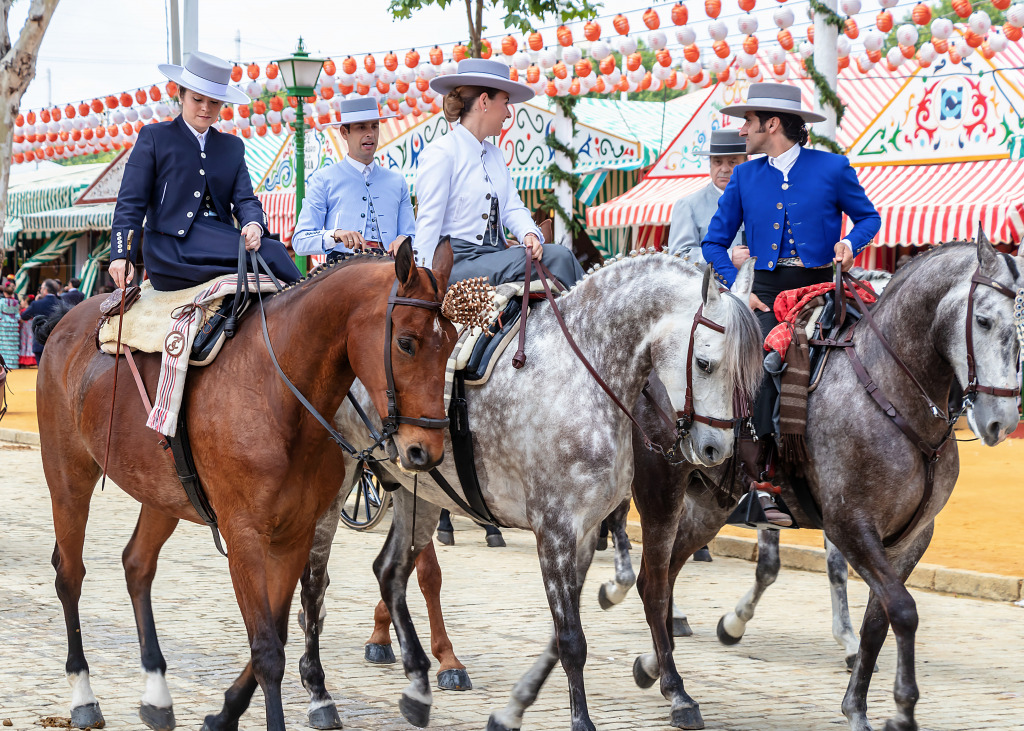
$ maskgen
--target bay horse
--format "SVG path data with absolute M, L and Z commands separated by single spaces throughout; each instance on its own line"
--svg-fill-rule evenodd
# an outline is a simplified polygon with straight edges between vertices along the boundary
M 554 634 L 541 657 L 515 687 L 508 707 L 490 715 L 489 731 L 520 729 L 525 709 L 532 704 L 549 673 L 559 660 L 568 678 L 572 731 L 593 731 L 582 678 L 587 651 L 579 614 L 580 591 L 595 550 L 600 522 L 628 496 L 633 469 L 631 423 L 572 352 L 548 303 L 540 303 L 531 311 L 524 369 L 513 369 L 511 349 L 496 363 L 489 381 L 467 393 L 476 449 L 476 466 L 486 503 L 501 525 L 530 530 L 536 535 L 542 575 L 554 623 Z M 655 368 L 665 383 L 672 411 L 680 415 L 696 412 L 716 426 L 696 420 L 688 431 L 676 427 L 661 447 L 677 443 L 676 457 L 707 466 L 727 460 L 732 452 L 732 428 L 718 425 L 731 416 L 734 394 L 749 398 L 760 384 L 760 333 L 747 303 L 753 278 L 753 262 L 741 268 L 731 292 L 721 292 L 693 266 L 667 254 L 649 254 L 616 261 L 589 275 L 557 300 L 567 326 L 597 371 L 624 404 L 634 404 Z M 374 564 L 383 599 L 393 619 L 409 684 L 398 703 L 405 718 L 418 727 L 428 724 L 432 695 L 427 674 L 430 664 L 420 644 L 405 599 L 406 584 L 418 553 L 431 541 L 441 506 L 465 515 L 431 480 L 388 470 L 403 487 L 395 492 L 393 521 L 384 547 Z M 354 438 L 363 431 L 350 408 L 342 408 L 335 423 Z M 305 572 L 302 594 L 322 599 L 325 586 L 305 583 L 324 574 L 315 570 Z M 445 460 L 438 468 L 447 481 L 458 486 L 448 437 Z M 322 562 L 329 547 L 318 545 L 312 556 Z
M 1020 348 L 1015 330 L 1013 293 L 1024 289 L 1023 258 L 1000 254 L 981 236 L 978 243 L 950 243 L 923 254 L 898 271 L 870 312 L 906 371 L 901 370 L 873 331 L 860 323 L 853 335 L 854 348 L 872 381 L 927 446 L 946 445 L 932 463 L 932 491 L 926 494 L 929 467 L 920 450 L 886 415 L 858 379 L 850 357 L 841 352 L 831 354 L 820 383 L 808 400 L 807 443 L 810 459 L 801 470 L 823 518 L 825 534 L 871 589 L 843 708 L 852 731 L 870 731 L 866 698 L 875 661 L 891 624 L 897 642 L 896 715 L 885 723 L 887 731 L 915 731 L 914 709 L 919 697 L 914 668 L 914 640 L 918 619 L 916 604 L 904 584 L 931 540 L 935 517 L 951 495 L 959 470 L 956 441 L 945 441 L 952 427 L 943 414 L 935 415 L 930 404 L 945 404 L 956 379 L 966 390 L 976 385 L 969 421 L 976 435 L 989 447 L 1005 439 L 1017 427 Z M 643 688 L 660 678 L 662 694 L 676 706 L 690 701 L 672 659 L 671 598 L 674 582 L 685 561 L 720 530 L 744 491 L 721 467 L 710 470 L 692 465 L 665 465 L 635 446 L 633 492 L 644 530 L 643 557 L 637 585 L 652 633 L 655 651 L 636 658 L 633 678 Z M 791 489 L 792 475 L 784 472 L 775 476 L 800 522 L 808 521 Z M 641 421 L 657 438 L 666 436 L 648 405 Z M 719 623 L 725 633 L 738 637 L 732 614 Z M 682 728 L 702 728 L 678 723 L 673 712 L 673 724 Z M 923 386 L 918 392 L 909 373 Z
M 268 730 L 285 731 L 281 694 L 289 605 L 312 545 L 316 520 L 335 497 L 344 463 L 325 430 L 291 393 L 277 373 L 266 348 L 259 317 L 243 319 L 234 338 L 211 365 L 191 371 L 183 401 L 195 462 L 227 547 L 231 577 L 251 647 L 251 661 L 227 692 L 221 713 L 207 716 L 203 728 L 213 731 L 236 729 L 258 683 L 265 697 Z M 333 416 L 356 376 L 365 384 L 376 414 L 389 414 L 385 364 L 391 362 L 396 400 L 403 417 L 442 418 L 446 340 L 455 330 L 438 312 L 453 262 L 449 245 L 439 246 L 430 270 L 416 267 L 411 246 L 405 242 L 394 260 L 365 256 L 319 270 L 266 301 L 266 326 L 283 370 L 319 413 Z M 103 717 L 90 685 L 78 609 L 85 569 L 82 554 L 91 496 L 101 473 L 116 359 L 97 350 L 96 331 L 100 301 L 94 297 L 66 314 L 50 335 L 38 377 L 37 401 L 44 472 L 51 495 L 56 543 L 53 555 L 57 593 L 63 606 L 68 636 L 67 676 L 72 688 L 72 725 L 82 728 L 103 726 Z M 127 368 L 120 368 L 107 474 L 142 505 L 136 529 L 122 557 L 136 619 L 146 682 L 139 715 L 152 729 L 174 728 L 174 713 L 165 678 L 166 664 L 158 644 L 150 597 L 159 551 L 180 520 L 201 522 L 180 484 L 171 457 L 145 425 L 147 416 Z M 430 469 L 444 456 L 441 430 L 402 422 L 389 445 L 405 470 Z M 151 395 L 160 369 L 160 355 L 135 356 Z M 391 341 L 385 343 L 385 326 L 390 317 Z

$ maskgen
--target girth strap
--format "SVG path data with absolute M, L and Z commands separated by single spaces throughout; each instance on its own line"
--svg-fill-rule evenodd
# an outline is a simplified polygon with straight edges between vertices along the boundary
M 450 434 L 455 465 L 461 486 L 471 508 L 470 514 L 481 522 L 489 523 L 501 527 L 487 507 L 478 478 L 471 432 L 469 424 L 464 375 L 461 371 L 454 374 L 454 386 L 449 413 L 450 421 Z

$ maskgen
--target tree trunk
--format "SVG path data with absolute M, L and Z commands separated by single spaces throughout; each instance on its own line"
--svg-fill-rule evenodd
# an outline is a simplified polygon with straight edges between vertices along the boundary
M 36 59 L 44 35 L 59 0 L 32 0 L 25 23 L 16 43 L 12 45 L 7 30 L 7 20 L 13 0 L 2 0 L 3 29 L 0 38 L 0 135 L 0 233 L 6 224 L 7 214 L 7 194 L 12 154 L 13 130 L 23 94 L 35 76 Z
M 481 54 L 481 45 L 482 23 L 483 0 L 476 0 L 475 15 L 473 4 L 474 0 L 465 0 L 470 43 L 469 41 L 469 57 L 474 58 L 479 58 Z

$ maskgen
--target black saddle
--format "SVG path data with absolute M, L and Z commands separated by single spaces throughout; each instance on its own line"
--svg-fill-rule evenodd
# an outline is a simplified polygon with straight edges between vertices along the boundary
M 503 349 L 502 345 L 515 328 L 521 317 L 521 300 L 517 298 L 512 298 L 486 333 L 478 339 L 464 371 L 466 382 L 471 384 L 485 379 L 491 359 L 496 352 Z

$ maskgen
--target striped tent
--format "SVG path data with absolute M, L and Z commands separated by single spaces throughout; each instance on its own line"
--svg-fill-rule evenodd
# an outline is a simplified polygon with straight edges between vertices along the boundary
M 99 238 L 98 242 L 92 249 L 79 275 L 81 282 L 79 289 L 86 297 L 91 296 L 99 276 L 103 262 L 110 258 L 110 232 L 104 232 Z
M 25 261 L 14 277 L 17 294 L 27 294 L 29 283 L 29 270 L 51 261 L 68 250 L 77 238 L 75 234 L 63 231 L 50 236 L 47 240 L 34 254 Z

